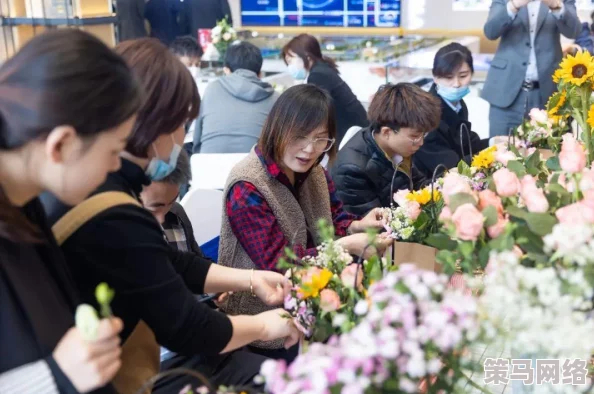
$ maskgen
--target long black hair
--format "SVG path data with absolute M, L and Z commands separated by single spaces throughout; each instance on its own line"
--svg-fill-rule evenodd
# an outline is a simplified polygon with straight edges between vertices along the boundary
M 123 59 L 92 35 L 75 29 L 59 29 L 36 36 L 0 67 L 0 153 L 17 149 L 34 140 L 43 139 L 55 128 L 62 125 L 72 126 L 80 137 L 90 141 L 101 133 L 121 124 L 137 112 L 141 104 L 141 95 L 139 86 Z M 0 187 L 0 237 L 16 241 L 36 241 L 36 229 L 19 210 L 10 203 L 4 192 Z

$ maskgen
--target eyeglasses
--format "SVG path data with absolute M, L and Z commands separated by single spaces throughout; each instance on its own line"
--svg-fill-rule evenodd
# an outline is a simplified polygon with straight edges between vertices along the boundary
M 407 136 L 404 138 L 406 138 L 410 141 L 411 141 L 413 145 L 416 145 L 424 140 L 425 134 L 425 133 L 419 137 L 414 139 Z
M 295 137 L 294 142 L 295 146 L 302 150 L 306 149 L 311 143 L 315 152 L 320 153 L 328 152 L 331 149 L 335 142 L 335 139 L 325 138 L 319 138 L 311 139 L 307 137 Z

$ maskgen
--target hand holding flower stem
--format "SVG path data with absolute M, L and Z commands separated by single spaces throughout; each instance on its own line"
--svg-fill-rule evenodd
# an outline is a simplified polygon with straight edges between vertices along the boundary
M 114 290 L 109 287 L 106 283 L 102 282 L 96 287 L 95 294 L 96 299 L 100 306 L 100 313 L 103 318 L 109 318 L 113 316 L 112 309 L 111 311 L 110 304 L 115 294 Z

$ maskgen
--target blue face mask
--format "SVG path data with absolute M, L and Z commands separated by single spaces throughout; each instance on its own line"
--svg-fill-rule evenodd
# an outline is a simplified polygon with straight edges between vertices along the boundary
M 291 64 L 288 65 L 288 71 L 289 73 L 294 79 L 299 80 L 305 80 L 307 76 L 307 74 L 305 68 L 297 66 L 297 65 L 291 63 Z
M 465 86 L 457 88 L 437 85 L 437 93 L 443 98 L 451 102 L 457 102 L 461 100 L 471 92 L 469 86 Z
M 175 169 L 177 164 L 178 158 L 181 152 L 182 147 L 174 142 L 174 144 L 169 158 L 169 162 L 165 162 L 165 161 L 156 157 L 151 159 L 145 173 L 152 181 L 158 181 L 162 180 L 172 173 Z M 157 154 L 156 148 L 153 143 L 153 148 Z

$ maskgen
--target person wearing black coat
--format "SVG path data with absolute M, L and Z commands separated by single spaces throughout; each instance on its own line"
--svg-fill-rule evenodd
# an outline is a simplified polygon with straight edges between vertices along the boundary
M 457 166 L 461 159 L 470 164 L 473 155 L 488 147 L 489 139 L 481 139 L 471 128 L 471 124 L 468 120 L 468 110 L 463 98 L 468 93 L 473 71 L 473 61 L 471 52 L 465 47 L 457 43 L 452 43 L 443 47 L 438 51 L 434 60 L 433 74 L 435 82 L 430 89 L 430 93 L 439 98 L 441 105 L 441 119 L 438 127 L 428 134 L 423 145 L 414 156 L 414 165 L 428 177 L 432 177 L 436 168 L 441 164 L 449 169 Z M 438 173 L 444 173 L 442 168 Z
M 289 72 L 296 80 L 307 80 L 307 84 L 312 84 L 326 90 L 331 96 L 334 101 L 336 124 L 336 143 L 338 147 L 348 129 L 354 126 L 365 127 L 369 125 L 365 109 L 347 84 L 340 76 L 337 66 L 333 60 L 322 55 L 320 45 L 316 38 L 307 34 L 302 34 L 295 37 L 284 46 L 282 53 L 282 57 L 288 66 Z
M 431 181 L 424 177 L 414 166 L 412 160 L 413 155 L 423 144 L 424 135 L 438 126 L 440 111 L 438 99 L 415 85 L 406 83 L 382 87 L 374 97 L 369 109 L 369 118 L 371 126 L 360 131 L 339 151 L 337 159 L 331 171 L 339 197 L 347 211 L 362 216 L 374 208 L 390 206 L 394 192 L 405 189 L 420 189 Z

